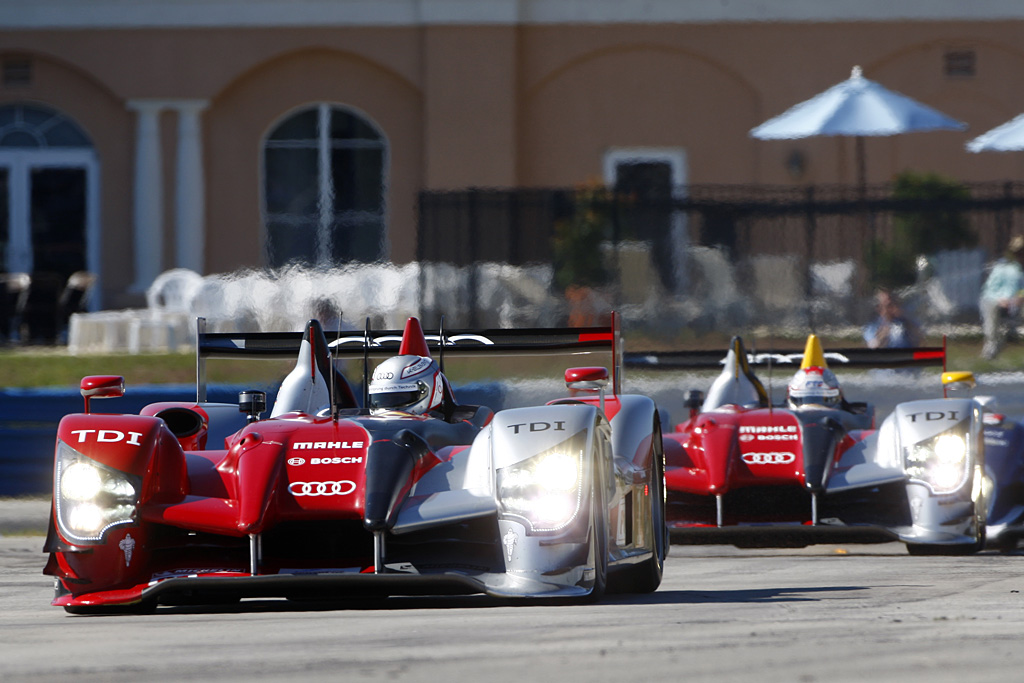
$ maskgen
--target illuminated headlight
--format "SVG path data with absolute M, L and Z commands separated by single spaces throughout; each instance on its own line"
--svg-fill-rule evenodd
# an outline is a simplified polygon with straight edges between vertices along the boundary
M 504 512 L 511 516 L 521 518 L 532 532 L 547 532 L 560 530 L 573 521 L 581 508 L 584 476 L 583 465 L 583 454 L 586 432 L 582 432 L 553 448 L 513 465 L 497 470 L 497 492 Z
M 928 484 L 935 493 L 950 493 L 960 488 L 967 480 L 970 470 L 967 436 L 950 430 L 934 437 L 910 446 L 905 450 L 905 470 L 910 477 Z
M 116 470 L 104 466 L 82 455 L 63 442 L 58 441 L 55 469 L 55 501 L 58 523 L 62 533 L 67 539 L 76 542 L 99 542 L 110 527 L 132 522 L 135 516 L 138 488 L 134 478 Z

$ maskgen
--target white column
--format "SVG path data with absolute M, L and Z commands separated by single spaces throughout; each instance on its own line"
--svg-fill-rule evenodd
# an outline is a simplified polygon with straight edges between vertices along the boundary
M 205 184 L 203 170 L 202 137 L 200 115 L 209 103 L 202 100 L 182 100 L 169 103 L 178 111 L 178 127 L 175 202 L 175 227 L 176 265 L 203 274 L 205 247 Z
M 319 198 L 318 206 L 319 210 L 319 224 L 317 236 L 317 266 L 329 266 L 332 262 L 332 239 L 331 235 L 334 216 L 334 196 L 331 159 L 330 128 L 331 109 L 329 105 L 321 103 L 318 110 L 318 129 L 319 139 L 318 154 Z
M 137 112 L 136 131 L 135 174 L 133 218 L 134 222 L 134 281 L 130 288 L 133 293 L 144 293 L 162 269 L 163 216 L 162 167 L 159 127 L 159 115 L 164 106 L 162 101 L 135 100 L 128 102 L 128 108 Z
M 9 272 L 22 272 L 31 273 L 33 269 L 33 252 L 30 234 L 31 232 L 30 202 L 17 199 L 30 197 L 30 167 L 23 153 L 14 152 L 13 162 L 8 168 L 9 197 L 15 199 L 8 204 L 8 243 L 4 268 Z

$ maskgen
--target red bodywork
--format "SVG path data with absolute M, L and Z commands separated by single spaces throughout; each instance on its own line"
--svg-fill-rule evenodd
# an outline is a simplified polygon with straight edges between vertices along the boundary
M 791 484 L 801 486 L 806 484 L 800 440 L 800 426 L 794 416 L 785 410 L 765 409 L 747 410 L 733 405 L 709 414 L 702 414 L 677 427 L 677 432 L 666 436 L 666 456 L 669 466 L 666 476 L 669 489 L 701 494 L 715 494 L 746 486 Z
M 138 599 L 144 588 L 163 578 L 194 574 L 193 567 L 219 567 L 218 575 L 249 575 L 247 537 L 292 521 L 348 520 L 361 526 L 364 512 L 365 468 L 371 436 L 357 421 L 303 416 L 250 424 L 233 436 L 224 450 L 185 450 L 161 418 L 153 416 L 78 414 L 65 417 L 58 430 L 58 439 L 95 461 L 141 480 L 138 522 L 111 529 L 101 544 L 77 544 L 63 534 L 54 510 L 53 532 L 64 551 L 54 553 L 46 571 L 62 579 L 71 593 L 57 598 L 54 605 L 114 604 Z M 210 534 L 211 546 L 188 553 L 160 553 L 168 526 L 189 534 Z M 373 566 L 369 551 L 332 559 L 332 567 L 357 571 Z M 405 488 L 441 460 L 432 454 L 416 465 Z M 185 410 L 204 415 L 200 405 L 158 404 L 142 412 Z M 260 573 L 273 573 L 283 568 L 270 556 L 264 557 Z M 326 557 L 309 557 L 310 566 L 325 567 Z M 196 445 L 197 434 L 182 438 L 189 445 Z M 223 537 L 235 537 L 239 543 L 225 545 Z
M 671 528 L 780 522 L 810 524 L 813 520 L 813 510 L 809 500 L 812 494 L 821 492 L 829 475 L 847 449 L 870 431 L 856 431 L 851 434 L 839 430 L 837 438 L 805 445 L 808 431 L 825 432 L 820 423 L 797 419 L 795 412 L 781 408 L 751 408 L 727 405 L 706 413 L 699 413 L 664 436 L 666 463 L 666 482 L 669 498 L 668 522 Z M 719 507 L 715 502 L 716 496 L 727 502 Z

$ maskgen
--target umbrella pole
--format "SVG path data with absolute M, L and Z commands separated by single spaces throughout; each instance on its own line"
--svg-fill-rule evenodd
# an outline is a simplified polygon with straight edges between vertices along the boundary
M 874 254 L 876 238 L 876 229 L 874 211 L 867 206 L 866 185 L 865 141 L 863 136 L 855 136 L 855 151 L 857 170 L 857 178 L 859 197 L 862 211 L 864 215 L 869 242 L 872 253 L 872 263 L 874 264 Z
M 857 168 L 857 179 L 859 192 L 862 200 L 866 198 L 866 173 L 865 150 L 864 136 L 856 136 L 855 141 L 855 153 Z

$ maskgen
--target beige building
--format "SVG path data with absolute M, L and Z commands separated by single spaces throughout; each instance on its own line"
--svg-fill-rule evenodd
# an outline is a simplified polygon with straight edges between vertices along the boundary
M 848 77 L 856 64 L 864 75 L 970 124 L 966 132 L 937 132 L 867 140 L 867 182 L 885 182 L 902 169 L 933 170 L 968 182 L 1022 178 L 1024 155 L 966 153 L 964 142 L 1024 111 L 1024 5 L 1017 0 L 858 0 L 208 0 L 0 0 L 0 216 L 5 270 L 62 273 L 85 268 L 100 275 L 98 307 L 136 306 L 157 274 L 174 266 L 210 273 L 300 261 L 319 265 L 382 258 L 402 264 L 414 258 L 418 191 L 475 187 L 569 186 L 590 181 L 614 182 L 617 164 L 640 157 L 662 165 L 676 188 L 694 184 L 817 184 L 854 182 L 853 142 L 847 139 L 813 138 L 783 142 L 754 141 L 747 131 L 768 118 Z

